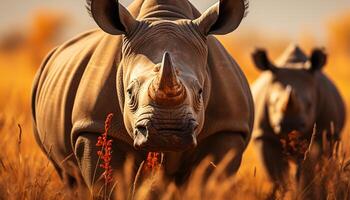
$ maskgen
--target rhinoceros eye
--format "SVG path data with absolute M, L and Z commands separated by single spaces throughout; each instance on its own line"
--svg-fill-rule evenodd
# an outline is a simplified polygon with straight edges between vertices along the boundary
M 198 95 L 201 96 L 202 96 L 203 92 L 203 89 L 201 87 L 198 92 Z
M 138 98 L 139 82 L 136 80 L 133 80 L 129 86 L 126 91 L 128 99 L 128 105 L 131 110 L 133 112 L 137 110 L 138 104 Z
M 128 97 L 131 98 L 132 96 L 132 89 L 131 88 L 127 90 Z
M 198 81 L 196 80 L 194 80 L 192 84 L 194 97 L 193 100 L 194 98 L 194 106 L 195 110 L 199 111 L 201 108 L 202 104 L 202 100 L 203 90 Z

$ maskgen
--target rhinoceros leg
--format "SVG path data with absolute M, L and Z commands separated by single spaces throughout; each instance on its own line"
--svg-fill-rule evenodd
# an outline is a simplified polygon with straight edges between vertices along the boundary
M 322 197 L 327 197 L 326 190 L 327 192 L 326 184 L 322 183 L 323 182 L 322 177 L 318 177 L 318 173 L 323 170 L 317 169 L 317 165 L 322 166 L 327 163 L 323 162 L 328 159 L 330 154 L 329 150 L 322 147 L 324 144 L 322 138 L 316 138 L 316 142 L 314 142 L 311 151 L 308 155 L 305 160 L 298 162 L 297 174 L 298 188 L 298 193 L 301 194 L 303 199 L 325 199 Z
M 104 179 L 102 178 L 103 170 L 99 165 L 103 162 L 97 154 L 97 151 L 101 150 L 101 147 L 96 146 L 99 134 L 93 133 L 88 133 L 84 134 L 80 134 L 76 141 L 75 146 L 75 153 L 81 173 L 86 184 L 90 191 L 93 192 L 93 196 L 97 197 L 99 196 L 103 196 L 104 186 Z M 123 173 L 123 169 L 127 156 L 131 156 L 135 157 L 136 154 L 128 155 L 124 152 L 133 152 L 133 150 L 127 150 L 129 147 L 125 144 L 121 142 L 117 141 L 113 141 L 112 146 L 112 156 L 110 165 L 113 170 L 113 180 L 107 186 L 106 190 L 110 192 L 114 184 L 119 178 L 123 178 L 123 183 L 127 183 L 124 177 L 119 177 L 125 175 Z M 128 177 L 133 178 L 136 172 L 137 168 L 133 167 L 135 168 L 131 173 L 133 174 Z M 131 185 L 123 185 L 127 191 L 131 189 Z M 129 193 L 124 190 L 123 193 Z M 139 158 L 134 158 L 137 160 Z M 120 188 L 120 185 L 117 186 Z M 132 181 L 129 182 L 132 183 Z
M 38 131 L 37 130 L 36 125 L 33 121 L 32 126 L 33 124 L 33 130 L 34 138 L 38 145 L 40 149 L 48 158 L 53 165 L 56 171 L 60 177 L 60 178 L 64 178 L 62 176 L 62 171 L 60 167 L 54 162 L 48 154 L 48 153 L 44 147 L 39 135 Z
M 282 151 L 282 147 L 277 138 L 261 137 L 254 140 L 261 149 L 261 157 L 267 172 L 270 178 L 274 184 L 274 186 L 272 194 L 273 196 L 277 195 L 281 195 L 283 196 L 286 191 L 287 181 L 288 183 L 288 178 L 289 166 L 287 158 L 283 155 Z M 280 192 L 282 194 L 276 194 Z
M 34 137 L 38 145 L 41 150 L 47 157 L 51 163 L 54 167 L 57 173 L 63 182 L 70 188 L 75 188 L 78 186 L 79 180 L 76 180 L 80 178 L 81 177 L 75 177 L 66 172 L 57 164 L 55 160 L 52 159 L 51 153 L 49 147 L 47 150 L 44 146 L 43 142 L 40 138 L 39 133 L 36 127 L 36 125 L 33 121 L 33 129 Z
M 226 175 L 230 176 L 236 173 L 240 166 L 242 158 L 242 155 L 244 151 L 246 146 L 243 137 L 238 133 L 226 132 L 222 133 L 215 134 L 211 136 L 200 142 L 200 143 L 194 152 L 193 156 L 194 160 L 193 159 L 194 165 L 193 163 L 194 168 L 199 165 L 202 160 L 208 156 L 212 156 L 213 160 L 212 159 L 213 166 L 209 167 L 203 179 L 205 183 L 212 172 L 215 168 L 215 166 L 219 164 L 228 152 L 233 152 L 233 157 L 229 162 L 225 170 Z
M 317 164 L 317 160 L 311 160 L 307 159 L 303 164 L 299 164 L 297 169 L 298 174 L 297 178 L 298 186 L 298 193 L 302 199 L 322 199 L 322 197 L 327 197 L 327 194 L 324 194 L 327 188 L 323 188 L 323 185 L 318 185 L 319 181 L 316 181 L 315 164 L 316 162 Z

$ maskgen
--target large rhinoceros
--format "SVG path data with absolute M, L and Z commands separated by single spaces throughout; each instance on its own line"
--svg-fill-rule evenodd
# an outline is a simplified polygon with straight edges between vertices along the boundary
M 338 140 L 345 121 L 345 107 L 342 99 L 338 91 L 335 86 L 330 80 L 321 70 L 326 63 L 327 57 L 323 49 L 314 49 L 310 57 L 306 56 L 304 52 L 300 49 L 298 45 L 291 44 L 274 65 L 268 58 L 265 50 L 261 49 L 256 50 L 253 54 L 253 59 L 257 68 L 263 71 L 259 77 L 252 85 L 252 91 L 255 104 L 255 118 L 253 135 L 257 142 L 261 147 L 262 157 L 268 173 L 273 181 L 277 184 L 283 187 L 287 180 L 288 160 L 293 159 L 298 165 L 298 176 L 299 176 L 303 166 L 301 165 L 305 158 L 304 154 L 310 144 L 315 124 L 316 126 L 316 133 L 314 139 L 314 144 L 319 147 L 320 153 L 326 149 L 323 149 L 325 140 Z M 311 176 L 312 170 L 306 172 Z M 319 157 L 315 154 L 315 158 Z
M 194 166 L 209 154 L 213 154 L 213 162 L 219 162 L 228 151 L 234 151 L 234 158 L 226 169 L 229 174 L 236 172 L 240 164 L 243 152 L 250 139 L 253 125 L 253 102 L 248 83 L 240 68 L 229 54 L 212 34 L 223 34 L 230 33 L 238 27 L 246 12 L 247 2 L 243 0 L 222 0 L 201 14 L 186 0 L 136 0 L 127 9 L 114 0 L 88 0 L 87 6 L 93 18 L 101 29 L 86 32 L 60 46 L 51 52 L 42 64 L 34 82 L 32 100 L 32 109 L 36 139 L 44 152 L 48 155 L 60 175 L 73 184 L 79 175 L 90 189 L 93 185 L 94 171 L 98 159 L 96 143 L 98 138 L 104 131 L 104 122 L 108 113 L 114 113 L 109 135 L 113 140 L 111 167 L 117 170 L 123 166 L 127 155 L 133 156 L 137 166 L 145 159 L 148 152 L 164 152 L 163 164 L 166 175 L 175 179 L 177 183 L 184 182 Z M 102 173 L 99 169 L 96 176 Z

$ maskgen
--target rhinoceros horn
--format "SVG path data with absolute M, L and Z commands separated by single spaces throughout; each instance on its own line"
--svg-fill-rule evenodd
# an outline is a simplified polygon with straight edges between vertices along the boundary
M 286 112 L 289 104 L 292 99 L 292 87 L 289 85 L 288 84 L 282 96 L 283 101 L 283 105 L 282 110 L 284 113 Z
M 183 85 L 179 79 L 175 68 L 172 63 L 171 57 L 167 51 L 164 54 L 159 72 L 157 76 L 153 81 L 150 88 L 150 95 L 153 100 L 160 105 L 167 105 L 172 106 L 181 104 L 186 97 L 186 93 Z

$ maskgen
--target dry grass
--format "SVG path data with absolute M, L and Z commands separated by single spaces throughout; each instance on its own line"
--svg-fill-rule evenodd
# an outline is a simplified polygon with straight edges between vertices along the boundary
M 29 119 L 24 120 L 22 136 L 20 138 L 20 131 L 14 120 L 7 121 L 2 119 L 1 133 L 2 135 L 1 145 L 4 147 L 0 154 L 0 199 L 77 199 L 78 195 L 77 192 L 72 192 L 65 188 L 49 162 L 42 154 L 35 144 L 31 135 Z M 229 152 L 221 163 L 216 166 L 212 166 L 210 158 L 205 159 L 196 170 L 188 186 L 184 188 L 176 188 L 174 184 L 162 181 L 162 175 L 160 171 L 142 183 L 138 184 L 139 186 L 135 193 L 135 199 L 144 199 L 157 197 L 157 199 L 228 199 L 232 198 L 257 199 L 264 199 L 268 197 L 271 187 L 267 180 L 261 167 L 257 164 L 257 167 L 245 161 L 237 177 L 228 177 L 222 178 L 223 169 L 232 156 Z M 313 181 L 319 194 L 321 194 L 328 199 L 348 199 L 349 195 L 350 173 L 349 164 L 343 151 L 341 149 L 335 153 L 331 157 L 323 160 L 322 165 L 317 168 L 317 178 Z M 296 183 L 291 181 L 286 199 L 304 199 L 303 196 L 306 191 L 301 191 L 296 188 Z M 125 185 L 130 184 L 120 182 L 125 179 L 118 179 L 115 189 L 117 195 L 116 199 L 125 199 L 128 195 Z M 215 167 L 215 173 L 204 184 L 202 177 L 207 167 Z M 130 174 L 131 162 L 127 162 L 125 169 L 125 174 Z M 250 148 L 244 157 L 251 157 Z
M 2 148 L 0 152 L 0 199 L 77 199 L 79 195 L 66 189 L 59 179 L 52 166 L 40 150 L 34 141 L 31 125 L 30 106 L 30 92 L 31 82 L 37 67 L 45 52 L 55 44 L 55 30 L 52 34 L 36 28 L 28 34 L 21 36 L 21 43 L 13 45 L 8 38 L 0 42 L 0 72 L 1 76 L 0 87 L 0 133 L 1 137 L 0 144 Z M 174 184 L 161 181 L 161 173 L 144 182 L 135 193 L 135 199 L 146 199 L 155 195 L 160 199 L 266 199 L 271 190 L 271 186 L 257 156 L 252 142 L 245 153 L 242 165 L 236 177 L 226 177 L 222 179 L 221 172 L 231 155 L 227 155 L 224 162 L 216 166 L 210 163 L 210 158 L 203 161 L 192 177 L 187 188 L 176 188 Z M 349 54 L 350 44 L 343 41 L 349 36 L 350 21 L 346 15 L 333 19 L 330 29 L 327 47 L 330 54 L 330 60 L 326 71 L 339 87 L 348 105 L 350 105 L 350 52 Z M 318 175 L 314 182 L 322 193 L 322 197 L 326 199 L 349 199 L 349 172 L 347 168 L 348 164 L 344 161 L 347 157 L 345 153 L 350 144 L 350 130 L 348 125 L 343 134 L 343 150 L 324 160 L 322 165 L 317 168 Z M 242 66 L 251 82 L 258 74 L 250 61 L 249 54 L 257 44 L 271 45 L 272 57 L 278 54 L 287 44 L 288 39 L 282 39 L 278 41 L 267 38 L 255 37 L 254 33 L 248 33 L 243 35 L 239 35 L 233 40 L 229 37 L 220 38 Z M 291 181 L 286 199 L 303 199 L 304 192 L 297 191 L 295 182 Z M 121 181 L 116 184 L 118 199 L 125 199 L 127 195 L 124 185 L 128 184 Z M 202 183 L 202 175 L 207 167 L 215 167 L 215 173 L 206 183 Z M 48 16 L 43 18 L 38 18 L 38 23 L 57 23 L 57 17 Z M 126 175 L 130 174 L 131 162 L 127 162 L 124 170 Z M 309 50 L 316 44 L 305 43 L 305 47 Z M 33 52 L 33 46 L 40 50 Z M 240 46 L 239 51 L 232 47 Z M 45 18 L 46 22 L 39 22 Z

